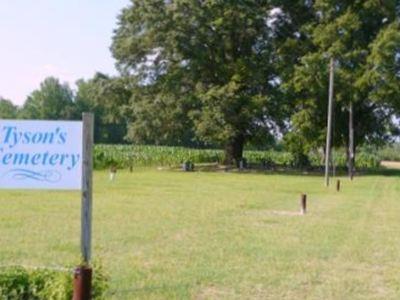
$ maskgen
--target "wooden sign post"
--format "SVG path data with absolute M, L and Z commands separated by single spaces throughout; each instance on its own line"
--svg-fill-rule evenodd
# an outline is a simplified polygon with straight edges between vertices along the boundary
M 82 265 L 76 269 L 74 280 L 74 300 L 86 300 L 91 299 L 91 281 L 92 271 L 90 267 L 91 253 L 92 209 L 92 188 L 94 125 L 94 117 L 92 113 L 84 113 L 81 121 L 27 120 L 0 120 L 0 169 L 0 189 L 72 190 L 81 191 L 82 196 L 81 227 L 81 243 Z
M 94 117 L 92 113 L 83 113 L 82 156 L 83 157 L 82 164 L 81 211 L 81 246 L 82 262 L 83 264 L 75 269 L 74 278 L 74 291 L 73 300 L 87 300 L 91 299 L 92 281 L 92 270 L 90 266 L 91 254 L 92 217 L 92 184 L 93 162 L 94 123 Z
M 81 249 L 83 261 L 86 265 L 90 262 L 91 256 L 91 242 L 92 220 L 92 184 L 93 162 L 93 156 L 94 122 L 93 114 L 89 113 L 83 113 L 83 149 L 82 154 L 83 158 L 82 165 L 82 189 L 81 226 Z

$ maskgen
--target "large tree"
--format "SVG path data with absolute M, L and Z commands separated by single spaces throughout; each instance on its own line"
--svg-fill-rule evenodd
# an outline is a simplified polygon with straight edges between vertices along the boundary
M 168 90 L 163 90 L 163 84 L 154 84 L 134 89 L 133 94 L 129 102 L 129 113 L 132 117 L 131 121 L 128 127 L 127 139 L 132 142 L 138 144 L 158 144 L 180 146 L 202 146 L 202 143 L 196 139 L 193 127 L 193 122 L 188 115 L 193 108 L 193 102 L 188 98 L 182 100 L 182 94 Z
M 9 100 L 0 97 L 0 119 L 14 119 L 17 117 L 18 107 L 15 105 Z
M 335 0 L 317 0 L 313 5 L 314 16 L 305 27 L 308 37 L 312 43 L 310 49 L 300 60 L 288 85 L 288 90 L 296 94 L 295 111 L 292 117 L 293 132 L 287 137 L 295 146 L 297 140 L 304 139 L 303 148 L 306 152 L 310 147 L 323 146 L 326 129 L 326 113 L 328 94 L 328 65 L 331 58 L 335 60 L 336 69 L 335 76 L 335 145 L 346 145 L 348 149 L 349 173 L 352 174 L 356 146 L 364 143 L 379 142 L 385 139 L 391 127 L 391 115 L 386 106 L 375 102 L 370 96 L 370 92 L 374 89 L 374 85 L 360 83 L 368 70 L 368 58 L 371 52 L 371 47 L 374 43 L 380 31 L 395 19 L 394 8 L 395 0 L 381 1 L 375 0 L 357 1 Z
M 368 67 L 367 72 L 364 73 L 364 77 L 360 80 L 359 85 L 364 86 L 371 87 L 369 96 L 377 102 L 386 104 L 396 111 L 397 114 L 400 114 L 400 35 L 400 20 L 398 19 L 382 29 L 377 38 L 371 46 L 371 53 L 368 59 Z
M 53 77 L 48 77 L 40 84 L 40 88 L 34 91 L 29 95 L 20 112 L 19 116 L 24 119 L 46 119 L 51 120 L 64 119 L 69 120 L 78 118 L 74 103 L 74 96 L 72 91 L 68 84 L 63 84 L 57 79 Z
M 78 88 L 75 99 L 77 110 L 81 112 L 87 111 L 95 113 L 95 141 L 101 143 L 124 143 L 127 132 L 127 126 L 128 122 L 126 110 L 128 102 L 131 96 L 128 82 L 123 78 L 114 78 L 98 72 L 94 77 L 88 80 L 80 80 L 76 83 Z
M 159 131 L 161 143 L 183 129 L 177 123 L 193 127 L 193 131 L 198 139 L 206 143 L 223 146 L 226 150 L 226 163 L 241 160 L 244 144 L 256 135 L 268 135 L 282 118 L 283 100 L 279 104 L 275 92 L 277 78 L 274 57 L 274 41 L 277 37 L 271 13 L 275 7 L 272 1 L 208 1 L 186 0 L 167 1 L 161 0 L 137 0 L 122 11 L 114 38 L 112 49 L 120 70 L 124 75 L 134 78 L 137 99 L 133 103 L 134 118 L 140 122 L 133 122 L 131 129 L 135 137 L 144 128 L 152 133 L 147 136 L 155 136 Z

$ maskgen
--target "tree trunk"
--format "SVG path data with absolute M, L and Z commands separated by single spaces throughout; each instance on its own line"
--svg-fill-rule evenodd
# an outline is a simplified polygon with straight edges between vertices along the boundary
M 349 133 L 348 154 L 348 174 L 350 179 L 353 180 L 354 172 L 355 155 L 354 138 L 354 120 L 353 103 L 350 103 L 349 108 Z
M 237 164 L 238 165 L 243 156 L 244 139 L 243 136 L 238 136 L 230 140 L 225 148 L 225 155 L 224 164 L 227 165 Z

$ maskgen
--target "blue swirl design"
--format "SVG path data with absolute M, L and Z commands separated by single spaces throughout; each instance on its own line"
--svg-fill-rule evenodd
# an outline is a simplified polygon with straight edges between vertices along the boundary
M 54 170 L 48 170 L 37 172 L 31 170 L 25 169 L 12 169 L 3 175 L 3 177 L 8 176 L 15 180 L 22 180 L 31 179 L 37 181 L 47 182 L 51 183 L 55 183 L 60 181 L 62 176 L 61 175 L 58 171 Z

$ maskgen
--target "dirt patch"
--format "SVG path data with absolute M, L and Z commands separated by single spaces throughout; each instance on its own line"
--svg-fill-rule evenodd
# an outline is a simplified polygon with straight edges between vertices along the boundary
M 276 210 L 259 210 L 255 211 L 249 211 L 245 213 L 249 215 L 260 216 L 269 216 L 273 215 L 292 216 L 302 216 L 303 214 L 299 211 L 294 211 Z
M 195 297 L 194 299 L 198 300 L 213 299 L 231 299 L 235 297 L 235 293 L 233 289 L 221 287 L 213 286 L 209 286 L 207 287 L 203 287 Z
M 400 162 L 392 161 L 381 161 L 381 166 L 382 166 L 389 169 L 399 169 L 400 171 Z

